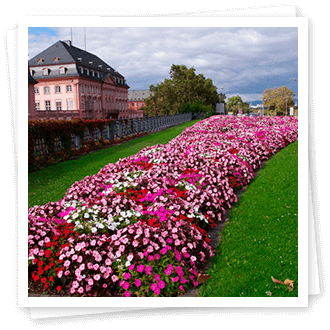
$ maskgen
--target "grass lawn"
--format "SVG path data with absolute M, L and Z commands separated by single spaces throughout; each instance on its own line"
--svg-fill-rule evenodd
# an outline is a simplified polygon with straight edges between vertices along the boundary
M 199 296 L 206 297 L 263 297 L 272 295 L 278 297 L 291 297 L 298 296 L 298 140 L 275 155 L 258 174 L 248 187 L 237 204 L 230 213 L 228 221 L 224 226 L 217 252 L 211 263 L 211 268 L 206 272 L 212 277 L 201 287 Z M 283 282 L 287 279 L 294 281 L 294 291 L 289 291 L 286 285 L 273 283 L 271 276 Z
M 42 205 L 50 201 L 58 201 L 63 197 L 67 190 L 74 182 L 79 181 L 85 177 L 91 175 L 98 173 L 100 169 L 109 163 L 114 163 L 120 159 L 138 153 L 143 147 L 159 144 L 165 144 L 181 133 L 187 127 L 193 126 L 198 120 L 194 120 L 165 130 L 160 132 L 154 133 L 125 143 L 120 145 L 97 151 L 93 153 L 83 156 L 76 160 L 68 161 L 51 166 L 36 172 L 30 173 L 28 177 L 28 206 Z

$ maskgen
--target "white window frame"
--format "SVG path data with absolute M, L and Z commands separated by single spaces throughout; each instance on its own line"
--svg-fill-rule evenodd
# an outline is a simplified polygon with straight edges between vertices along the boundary
M 72 85 L 67 85 L 66 88 L 66 92 L 72 92 Z
M 34 88 L 34 93 L 37 94 L 39 94 L 39 88 L 37 87 Z
M 40 111 L 40 102 L 39 101 L 35 101 L 35 109 L 36 111 Z
M 45 110 L 49 111 L 50 109 L 51 111 L 51 101 L 49 100 L 45 100 Z M 48 107 L 47 103 L 48 101 L 49 105 Z
M 44 89 L 44 94 L 50 94 L 50 90 L 49 86 L 45 86 Z
M 59 69 L 59 73 L 62 75 L 65 74 L 65 67 L 60 67 Z
M 43 75 L 45 76 L 49 75 L 49 69 L 48 68 L 44 68 L 43 71 Z
M 67 110 L 68 110 L 72 111 L 73 109 L 73 99 L 67 99 Z M 71 104 L 71 106 L 68 105 Z
M 55 86 L 55 93 L 61 93 L 61 89 L 60 86 Z
M 62 104 L 61 100 L 57 100 L 55 101 L 56 105 L 56 110 L 58 111 L 62 111 Z M 58 102 L 60 104 L 58 107 Z M 58 109 L 59 108 L 61 109 Z

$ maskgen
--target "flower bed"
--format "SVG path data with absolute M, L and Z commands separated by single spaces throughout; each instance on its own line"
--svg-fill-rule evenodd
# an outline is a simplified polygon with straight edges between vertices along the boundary
M 30 208 L 28 213 L 29 229 L 29 281 L 32 288 L 52 294 L 79 296 L 177 296 L 198 285 L 198 269 L 214 255 L 207 232 L 237 200 L 235 192 L 249 183 L 263 160 L 298 139 L 298 119 L 287 117 L 250 118 L 244 117 L 214 116 L 185 129 L 180 135 L 165 145 L 157 145 L 145 148 L 135 155 L 127 157 L 104 167 L 98 173 L 73 184 L 61 200 Z

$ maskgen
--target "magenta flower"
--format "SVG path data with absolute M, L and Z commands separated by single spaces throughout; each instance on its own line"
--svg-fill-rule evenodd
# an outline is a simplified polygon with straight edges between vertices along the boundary
M 129 291 L 125 291 L 124 294 L 125 297 L 130 297 L 130 292 Z
M 154 291 L 157 289 L 157 284 L 156 283 L 152 283 L 150 287 L 151 290 Z
M 179 277 L 177 276 L 173 278 L 172 279 L 173 282 L 177 282 L 179 279 Z
M 137 271 L 141 273 L 142 273 L 144 269 L 144 265 L 140 265 L 138 266 L 137 267 Z
M 129 279 L 131 275 L 129 274 L 131 273 L 127 273 L 127 272 L 123 274 L 124 279 L 127 280 Z
M 161 289 L 165 287 L 165 282 L 163 281 L 159 281 L 158 283 L 158 287 Z
M 138 288 L 141 284 L 141 281 L 138 279 L 135 280 L 135 284 Z

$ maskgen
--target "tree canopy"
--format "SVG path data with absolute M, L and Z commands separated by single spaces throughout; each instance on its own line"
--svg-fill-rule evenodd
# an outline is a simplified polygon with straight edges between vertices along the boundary
M 248 113 L 249 111 L 249 105 L 247 102 L 243 102 L 243 101 L 239 95 L 235 96 L 234 96 L 228 99 L 227 105 L 228 111 L 232 112 L 235 114 L 237 114 L 240 108 L 241 109 L 243 113 Z
M 191 104 L 198 100 L 202 101 L 206 106 L 211 105 L 213 109 L 218 101 L 219 103 L 219 96 L 216 89 L 211 79 L 206 79 L 203 74 L 196 75 L 194 67 L 188 69 L 185 65 L 173 65 L 171 67 L 169 79 L 165 79 L 159 84 L 150 86 L 149 90 L 154 92 L 154 94 L 145 99 L 145 105 L 143 108 L 145 114 L 158 115 L 172 114 L 181 112 L 182 108 L 185 104 Z
M 294 92 L 291 91 L 291 90 L 284 86 L 280 87 L 276 87 L 268 89 L 266 89 L 263 93 L 262 101 L 263 101 L 265 107 L 267 107 L 270 109 L 271 113 L 282 116 L 288 114 L 289 112 L 289 108 L 294 106 L 295 101 L 293 97 L 295 96 Z

